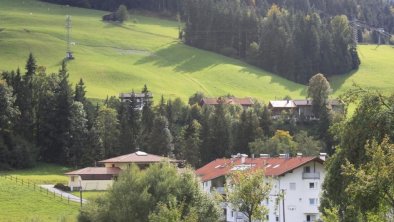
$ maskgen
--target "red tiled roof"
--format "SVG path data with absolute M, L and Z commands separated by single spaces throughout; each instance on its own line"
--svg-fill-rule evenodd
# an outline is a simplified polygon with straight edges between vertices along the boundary
M 116 175 L 120 173 L 121 169 L 117 167 L 109 167 L 111 168 L 103 167 L 87 167 L 82 169 L 81 169 L 65 173 L 67 175 Z
M 224 100 L 224 104 L 235 105 L 245 105 L 243 106 L 253 105 L 254 103 L 252 99 L 248 97 L 243 98 L 229 97 L 227 98 L 223 98 Z M 217 98 L 203 98 L 202 100 L 202 104 L 209 105 L 218 105 L 219 103 L 219 99 Z
M 101 163 L 152 163 L 165 161 L 174 162 L 180 162 L 180 161 L 166 157 L 150 154 L 141 151 L 137 151 L 137 152 L 132 153 L 104 160 L 98 162 Z
M 323 163 L 324 161 L 318 157 L 303 157 L 281 158 L 278 157 L 274 158 L 268 158 L 263 157 L 259 158 L 246 158 L 244 164 L 241 164 L 241 158 L 229 159 L 217 159 L 196 170 L 196 174 L 201 177 L 202 181 L 208 181 L 218 177 L 223 176 L 229 174 L 232 168 L 238 166 L 242 165 L 246 167 L 251 166 L 255 169 L 259 168 L 265 170 L 265 176 L 279 176 L 284 174 L 299 167 L 312 161 Z

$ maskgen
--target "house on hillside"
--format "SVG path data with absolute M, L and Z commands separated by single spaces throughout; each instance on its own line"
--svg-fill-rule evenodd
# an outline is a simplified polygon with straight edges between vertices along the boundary
M 146 153 L 141 151 L 138 151 L 133 153 L 128 154 L 100 161 L 98 162 L 105 165 L 102 167 L 88 167 L 70 172 L 64 174 L 69 177 L 68 186 L 73 190 L 105 190 L 109 188 L 118 177 L 122 170 L 127 170 L 133 164 L 135 164 L 141 169 L 147 168 L 150 164 L 154 164 L 166 161 L 175 164 L 179 164 L 183 162 L 181 161 L 170 158 Z
M 202 106 L 208 105 L 209 106 L 213 106 L 217 105 L 221 103 L 228 105 L 239 105 L 243 107 L 243 108 L 247 108 L 253 106 L 254 102 L 253 101 L 250 97 L 241 98 L 231 97 L 220 97 L 218 98 L 204 98 L 200 101 L 199 105 Z
M 278 157 L 271 157 L 267 154 L 263 154 L 257 158 L 248 158 L 246 154 L 233 156 L 231 159 L 217 159 L 196 170 L 196 174 L 200 177 L 203 190 L 208 193 L 217 192 L 224 195 L 226 190 L 227 182 L 227 176 L 231 172 L 237 170 L 258 169 L 256 168 L 264 169 L 266 177 L 271 179 L 272 187 L 270 194 L 270 198 L 262 202 L 269 210 L 266 221 L 273 222 L 283 221 L 300 222 L 313 222 L 319 220 L 319 207 L 321 195 L 321 187 L 325 174 L 324 168 L 325 154 L 323 153 L 318 157 L 307 157 L 300 154 L 296 157 L 290 157 L 287 155 L 281 155 Z M 232 208 L 231 204 L 222 204 L 223 212 L 223 220 L 229 222 L 247 221 L 246 215 Z M 284 198 L 278 201 L 278 195 L 284 193 Z
M 313 100 L 309 99 L 298 99 L 296 100 L 282 100 L 270 101 L 268 107 L 271 111 L 272 119 L 276 119 L 280 116 L 283 111 L 285 111 L 290 114 L 296 119 L 315 120 L 319 119 L 314 115 L 312 107 Z M 339 100 L 329 100 L 329 108 L 333 111 L 337 113 L 344 113 L 344 103 Z
M 152 94 L 151 92 L 143 93 L 137 93 L 131 92 L 129 93 L 120 93 L 119 96 L 121 102 L 130 102 L 134 101 L 137 108 L 137 109 L 142 110 L 143 106 L 148 102 L 150 102 L 153 98 Z
M 296 107 L 295 103 L 291 100 L 277 100 L 273 101 L 269 101 L 268 107 L 271 111 L 272 118 L 276 119 L 277 118 L 281 115 L 282 112 L 287 112 L 291 114 L 295 112 L 296 111 Z

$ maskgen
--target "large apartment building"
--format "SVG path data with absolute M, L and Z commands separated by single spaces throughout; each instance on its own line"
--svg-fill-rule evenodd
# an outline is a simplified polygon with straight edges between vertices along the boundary
M 269 198 L 261 203 L 267 206 L 269 210 L 266 221 L 273 222 L 311 222 L 319 220 L 319 213 L 318 209 L 320 201 L 321 191 L 321 186 L 325 175 L 324 168 L 325 154 L 322 154 L 318 157 L 306 157 L 299 154 L 295 157 L 290 157 L 284 154 L 277 157 L 269 157 L 269 155 L 263 154 L 257 158 L 249 158 L 244 154 L 238 154 L 229 159 L 218 159 L 211 162 L 197 170 L 196 173 L 201 179 L 202 189 L 209 193 L 216 192 L 225 195 L 227 176 L 231 171 L 238 170 L 245 170 L 253 168 L 257 168 L 264 169 L 268 181 L 271 181 L 272 187 Z M 242 222 L 247 221 L 247 217 L 242 213 L 232 208 L 231 204 L 226 203 L 222 203 L 223 213 L 223 220 L 229 222 Z M 284 198 L 277 198 L 283 195 Z

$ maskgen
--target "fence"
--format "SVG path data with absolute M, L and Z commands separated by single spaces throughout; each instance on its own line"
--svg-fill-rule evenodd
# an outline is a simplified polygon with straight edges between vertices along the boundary
M 47 195 L 45 196 L 51 197 L 55 199 L 59 199 L 61 202 L 65 202 L 70 205 L 70 201 L 73 202 L 80 202 L 82 208 L 82 204 L 83 202 L 80 198 L 70 197 L 69 195 L 63 196 L 62 192 L 51 191 L 50 189 L 42 187 L 33 182 L 29 180 L 10 175 L 0 175 L 0 178 L 4 178 L 5 180 L 9 180 L 26 187 L 38 192 L 45 194 Z

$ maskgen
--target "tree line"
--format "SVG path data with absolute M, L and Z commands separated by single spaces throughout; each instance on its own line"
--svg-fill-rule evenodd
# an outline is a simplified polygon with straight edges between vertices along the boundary
M 121 5 L 125 5 L 129 9 L 137 9 L 148 10 L 153 12 L 157 12 L 164 13 L 168 15 L 175 14 L 181 10 L 182 1 L 178 0 L 158 0 L 160 1 L 154 0 L 110 0 L 106 1 L 98 0 L 41 0 L 41 1 L 53 3 L 57 4 L 68 5 L 79 7 L 95 9 L 110 11 L 114 11 Z
M 255 154 L 264 153 L 275 155 L 284 152 L 294 154 L 299 151 L 312 156 L 323 150 L 330 149 L 330 142 L 324 136 L 328 128 L 320 127 L 325 121 L 315 123 L 311 122 L 295 121 L 291 114 L 285 112 L 275 122 L 271 117 L 271 112 L 266 105 L 256 100 L 254 105 L 248 109 L 238 106 L 224 104 L 224 97 L 220 99 L 219 106 L 202 106 L 198 104 L 204 96 L 202 93 L 194 93 L 186 104 L 179 98 L 167 100 L 162 96 L 160 102 L 155 106 L 152 101 L 146 100 L 142 110 L 138 109 L 135 98 L 122 102 L 116 97 L 109 97 L 100 104 L 94 104 L 86 98 L 86 87 L 82 79 L 73 88 L 69 81 L 66 63 L 63 63 L 58 73 L 46 73 L 45 67 L 37 66 L 34 56 L 30 54 L 23 74 L 21 70 L 3 72 L 0 87 L 0 97 L 2 101 L 0 109 L 0 149 L 2 168 L 20 168 L 32 166 L 36 160 L 79 167 L 95 165 L 95 161 L 140 150 L 155 154 L 183 159 L 193 166 L 197 167 L 210 161 L 237 153 Z M 148 96 L 149 88 L 145 85 L 141 91 Z
M 326 75 L 343 74 L 358 68 L 360 61 L 353 40 L 352 30 L 346 16 L 336 16 L 332 18 L 321 17 L 316 11 L 288 10 L 277 5 L 269 6 L 268 2 L 260 1 L 253 2 L 237 1 L 186 0 L 185 5 L 185 15 L 186 25 L 184 32 L 185 43 L 196 47 L 220 53 L 231 57 L 243 59 L 250 63 L 294 81 L 305 84 L 316 73 L 325 73 Z

